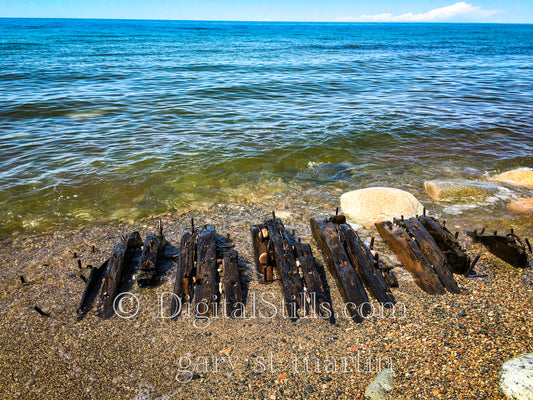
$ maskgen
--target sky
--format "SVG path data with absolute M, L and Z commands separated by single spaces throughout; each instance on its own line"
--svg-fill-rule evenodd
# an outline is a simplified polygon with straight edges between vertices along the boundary
M 190 20 L 259 21 L 306 21 L 329 22 L 485 22 L 508 23 L 533 23 L 533 0 L 475 0 L 469 1 L 441 0 L 434 1 L 408 0 L 263 0 L 0 0 L 0 17 L 72 18 L 149 19 Z

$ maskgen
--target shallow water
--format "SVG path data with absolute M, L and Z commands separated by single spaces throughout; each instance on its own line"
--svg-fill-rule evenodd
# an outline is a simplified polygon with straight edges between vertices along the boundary
M 0 19 L 0 234 L 80 225 L 95 221 L 132 219 L 190 208 L 192 204 L 237 201 L 246 204 L 264 196 L 300 193 L 316 194 L 369 186 L 392 186 L 410 190 L 426 203 L 423 180 L 438 178 L 486 180 L 489 174 L 516 167 L 533 167 L 533 82 L 532 77 L 533 25 L 433 24 L 338 24 Z M 487 218 L 487 209 L 504 213 L 509 199 L 531 194 L 524 190 L 503 187 L 499 193 L 484 203 L 434 205 L 439 211 Z

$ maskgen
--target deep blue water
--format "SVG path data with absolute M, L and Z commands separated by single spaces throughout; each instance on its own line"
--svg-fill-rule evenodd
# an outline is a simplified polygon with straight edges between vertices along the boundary
M 478 177 L 506 168 L 533 166 L 533 25 L 461 24 L 255 23 L 112 20 L 0 19 L 0 223 L 5 231 L 152 214 L 176 210 L 195 201 L 222 201 L 264 185 L 286 185 L 286 190 L 300 190 L 306 187 L 361 187 L 380 183 L 421 190 L 423 180 L 439 177 Z

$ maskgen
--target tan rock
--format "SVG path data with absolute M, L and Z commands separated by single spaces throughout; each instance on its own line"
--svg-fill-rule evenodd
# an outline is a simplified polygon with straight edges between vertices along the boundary
M 402 215 L 406 218 L 423 214 L 423 205 L 410 193 L 396 188 L 380 187 L 373 187 L 347 192 L 342 195 L 340 199 L 341 207 L 342 211 L 350 221 L 359 223 L 363 225 L 371 225 L 378 221 L 390 220 L 394 217 L 399 217 Z
M 523 214 L 533 214 L 533 198 L 522 198 L 514 201 L 509 204 L 509 209 L 512 211 Z
M 526 187 L 532 189 L 533 189 L 533 170 L 529 168 L 521 168 L 519 169 L 511 170 L 498 175 L 494 176 L 494 179 L 498 181 L 513 185 Z
M 452 201 L 457 202 L 466 201 L 470 201 L 474 198 L 485 198 L 491 195 L 491 193 L 496 191 L 497 187 L 489 183 L 463 180 L 450 181 L 438 180 L 434 180 L 424 182 L 424 187 L 429 196 L 436 201 Z

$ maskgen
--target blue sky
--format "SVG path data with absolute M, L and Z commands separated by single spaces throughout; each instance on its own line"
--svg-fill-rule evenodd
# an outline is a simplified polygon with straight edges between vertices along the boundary
M 403 1 L 387 0 L 368 0 L 364 1 L 350 0 L 0 0 L 0 17 L 91 18 L 164 19 L 186 20 L 289 21 L 330 21 L 411 22 L 491 22 L 514 23 L 533 23 L 533 0 L 479 0 L 465 1 L 445 0 L 431 1 L 407 0 Z

